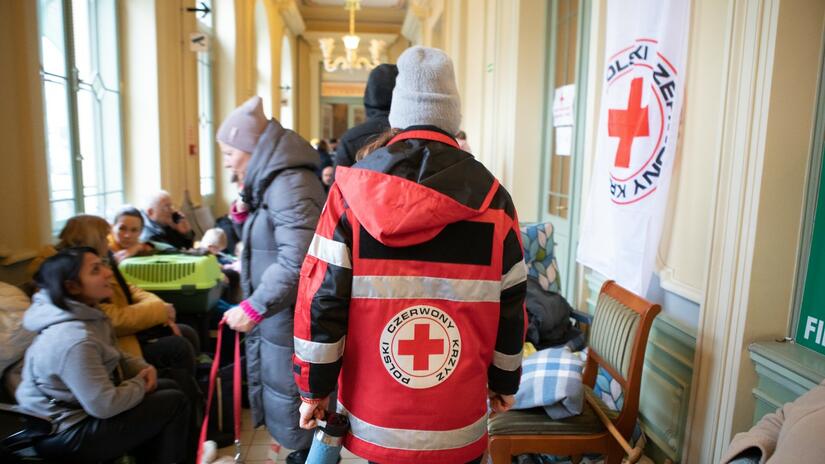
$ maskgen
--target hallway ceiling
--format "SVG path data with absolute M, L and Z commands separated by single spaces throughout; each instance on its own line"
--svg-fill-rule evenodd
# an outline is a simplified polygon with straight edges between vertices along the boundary
M 361 0 L 361 10 L 356 12 L 356 32 L 377 32 L 382 33 L 393 32 L 397 33 L 403 23 L 409 1 L 405 0 Z M 301 14 L 307 25 L 307 30 L 328 31 L 346 31 L 348 27 L 348 13 L 344 8 L 345 0 L 298 0 L 298 6 Z

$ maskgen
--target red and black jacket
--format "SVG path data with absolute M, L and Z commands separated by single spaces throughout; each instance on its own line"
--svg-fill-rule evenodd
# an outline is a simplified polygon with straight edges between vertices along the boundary
M 462 463 L 480 456 L 486 447 L 487 389 L 503 394 L 514 394 L 518 390 L 525 323 L 526 276 L 516 212 L 509 194 L 485 168 L 469 154 L 460 150 L 452 137 L 430 126 L 408 129 L 351 168 L 339 168 L 302 269 L 295 315 L 295 379 L 304 398 L 326 398 L 339 382 L 339 407 L 348 413 L 352 427 L 344 445 L 354 453 L 372 461 L 400 463 Z

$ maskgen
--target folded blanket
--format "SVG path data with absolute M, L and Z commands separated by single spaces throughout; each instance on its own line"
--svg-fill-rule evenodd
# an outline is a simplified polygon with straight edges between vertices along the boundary
M 582 373 L 585 355 L 583 352 L 573 352 L 567 347 L 543 349 L 537 352 L 524 360 L 522 366 L 522 375 L 519 390 L 516 395 L 514 409 L 526 409 L 542 406 L 551 418 L 556 420 L 581 414 L 583 407 L 583 396 Z

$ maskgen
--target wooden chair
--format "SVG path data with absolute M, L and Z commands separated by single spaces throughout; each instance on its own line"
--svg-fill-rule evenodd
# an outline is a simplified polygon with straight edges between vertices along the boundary
M 607 281 L 601 288 L 590 333 L 588 356 L 583 373 L 584 393 L 592 398 L 607 415 L 624 438 L 629 441 L 637 420 L 642 369 L 649 332 L 654 319 L 661 309 L 659 305 L 653 304 L 621 287 L 613 281 Z M 619 464 L 624 456 L 624 450 L 610 434 L 589 403 L 585 400 L 582 415 L 560 420 L 552 420 L 542 408 L 514 411 L 491 415 L 488 424 L 490 438 L 488 451 L 494 464 L 509 464 L 512 456 L 528 453 L 538 453 L 577 457 L 587 453 L 598 453 L 604 455 L 606 464 Z M 624 391 L 624 402 L 620 411 L 609 410 L 593 391 L 598 369 L 600 365 L 618 381 Z

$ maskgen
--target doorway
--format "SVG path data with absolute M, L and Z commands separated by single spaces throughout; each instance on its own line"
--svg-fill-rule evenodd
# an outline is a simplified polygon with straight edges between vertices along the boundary
M 588 2 L 581 0 L 552 0 L 548 12 L 548 37 L 549 51 L 547 75 L 544 149 L 542 159 L 542 181 L 539 219 L 552 224 L 554 229 L 555 251 L 560 273 L 562 294 L 575 306 L 576 292 L 576 270 L 575 251 L 577 247 L 583 155 L 585 93 L 587 78 L 587 59 L 582 56 L 587 47 L 589 24 L 589 11 Z

